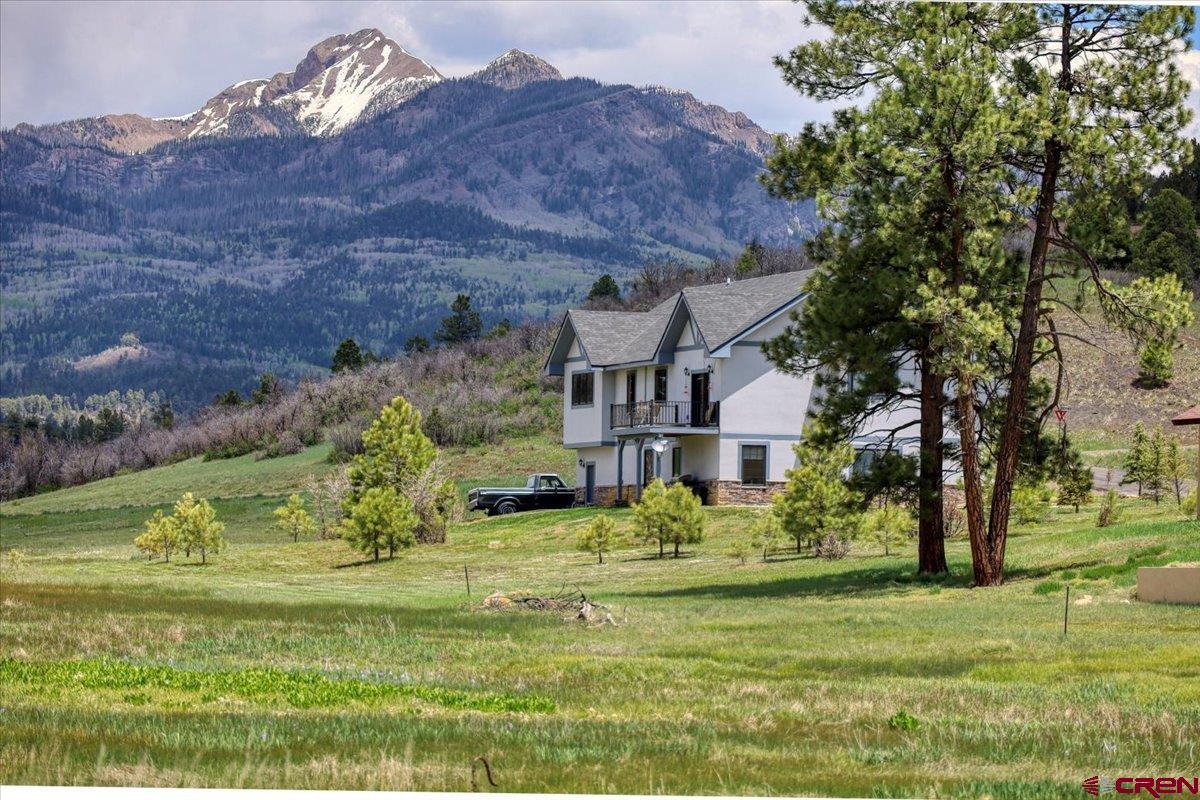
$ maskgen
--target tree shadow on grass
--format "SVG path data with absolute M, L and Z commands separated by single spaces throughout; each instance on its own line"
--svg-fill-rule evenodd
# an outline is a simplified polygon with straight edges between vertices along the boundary
M 968 571 L 937 576 L 919 576 L 914 574 L 911 562 L 905 561 L 892 566 L 868 567 L 807 575 L 798 575 L 765 581 L 760 580 L 699 585 L 629 593 L 630 597 L 663 598 L 700 597 L 719 599 L 745 599 L 779 597 L 833 596 L 847 597 L 891 594 L 933 586 L 952 588 L 970 588 L 971 577 Z

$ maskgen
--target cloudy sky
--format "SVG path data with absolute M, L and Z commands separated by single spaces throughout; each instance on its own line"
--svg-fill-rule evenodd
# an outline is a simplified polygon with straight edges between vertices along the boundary
M 218 91 L 238 81 L 291 70 L 313 44 L 330 35 L 374 26 L 449 76 L 466 75 L 512 46 L 535 53 L 554 64 L 565 74 L 592 77 L 609 83 L 656 84 L 689 90 L 701 99 L 744 112 L 769 131 L 796 131 L 805 121 L 828 118 L 829 109 L 799 96 L 782 82 L 770 59 L 817 32 L 803 27 L 800 7 L 776 0 L 729 2 L 541 2 L 534 0 L 499 2 L 403 2 L 324 0 L 305 2 L 98 2 L 6 0 L 0 3 L 0 126 L 57 121 L 112 112 L 131 112 L 151 116 L 174 116 L 194 111 Z M 1185 54 L 1185 72 L 1200 90 L 1200 53 Z M 1200 109 L 1200 91 L 1192 92 L 1192 106 Z
M 175 2 L 30 2 L 7 0 L 0 4 L 0 123 L 7 128 L 19 122 L 41 123 L 111 112 L 133 112 L 151 116 L 173 116 L 193 111 L 221 89 L 241 80 L 292 70 L 311 45 L 330 35 L 374 26 L 451 77 L 470 73 L 512 46 L 544 57 L 568 76 L 586 76 L 613 83 L 657 84 L 690 90 L 701 99 L 745 112 L 769 130 L 795 130 L 806 120 L 827 117 L 828 112 L 784 86 L 770 59 L 815 33 L 802 25 L 800 7 L 784 2 L 513 2 Z

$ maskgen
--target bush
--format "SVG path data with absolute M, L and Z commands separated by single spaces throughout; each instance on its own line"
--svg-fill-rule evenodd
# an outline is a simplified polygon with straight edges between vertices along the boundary
M 817 557 L 828 560 L 839 560 L 845 558 L 849 553 L 851 548 L 850 541 L 839 534 L 828 533 L 815 544 L 815 553 Z
M 1024 525 L 1037 523 L 1044 520 L 1049 510 L 1052 494 L 1048 486 L 1042 485 L 1025 485 L 1016 487 L 1012 496 L 1012 509 L 1013 515 L 1018 524 Z
M 888 719 L 888 726 L 894 730 L 898 730 L 908 732 L 916 730 L 920 725 L 919 720 L 903 709 Z
M 945 500 L 943 506 L 943 531 L 945 539 L 956 539 L 965 537 L 967 533 L 967 521 L 964 509 L 952 500 Z
M 261 453 L 258 460 L 267 459 L 296 454 L 304 450 L 304 444 L 296 433 L 289 431 L 285 431 L 272 441 Z
M 1097 522 L 1097 527 L 1102 528 L 1117 524 L 1121 515 L 1121 510 L 1118 504 L 1118 496 L 1116 490 L 1110 489 L 1101 504 L 1099 511 Z
M 1189 516 L 1194 516 L 1196 512 L 1197 498 L 1197 489 L 1192 489 L 1194 490 L 1184 497 L 1181 504 L 1181 509 L 1183 513 Z

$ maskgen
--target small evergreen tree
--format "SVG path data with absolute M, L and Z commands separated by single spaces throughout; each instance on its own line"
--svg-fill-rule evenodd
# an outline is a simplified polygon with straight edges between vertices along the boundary
M 1146 471 L 1146 464 L 1149 457 L 1149 439 L 1146 434 L 1144 426 L 1139 420 L 1135 426 L 1132 445 L 1128 450 L 1122 465 L 1125 473 L 1120 483 L 1124 485 L 1134 483 L 1138 484 L 1138 496 L 1142 496 L 1142 489 Z
M 678 483 L 667 489 L 660 478 L 656 478 L 644 491 L 641 499 L 634 507 L 634 515 L 644 541 L 656 541 L 659 545 L 659 558 L 665 556 L 665 545 L 669 542 L 673 544 L 674 557 L 679 557 L 681 544 L 701 542 L 704 537 L 704 518 L 699 498 L 683 484 Z
M 771 508 L 757 517 L 751 529 L 750 545 L 757 551 L 761 551 L 763 561 L 767 562 L 769 553 L 776 548 L 784 535 L 779 516 Z
M 435 336 L 438 340 L 448 344 L 462 343 L 478 339 L 482 331 L 482 322 L 479 314 L 471 305 L 470 297 L 465 294 L 458 294 L 451 305 L 451 314 L 443 319 L 440 327 Z
M 293 537 L 293 542 L 298 542 L 300 537 L 314 535 L 317 531 L 317 524 L 305 508 L 304 502 L 298 494 L 294 493 L 288 497 L 286 504 L 276 508 L 274 512 L 277 526 Z
M 577 542 L 578 550 L 596 554 L 598 558 L 598 563 L 603 564 L 604 553 L 611 551 L 618 543 L 618 537 L 616 532 L 615 525 L 609 516 L 601 514 L 593 517 L 589 524 L 580 531 Z
M 512 330 L 512 322 L 507 318 L 502 318 L 495 326 L 488 331 L 484 338 L 488 340 L 494 340 L 508 335 Z
M 252 390 L 251 397 L 253 405 L 267 405 L 275 402 L 283 395 L 283 387 L 278 377 L 271 372 L 260 374 L 259 386 Z
M 244 404 L 243 396 L 235 389 L 230 389 L 224 393 L 217 395 L 213 402 L 214 405 L 222 407 L 233 408 L 238 407 Z
M 868 538 L 883 546 L 886 556 L 890 556 L 890 549 L 901 546 L 907 541 L 909 534 L 915 530 L 915 521 L 912 516 L 906 509 L 892 505 L 869 511 L 863 518 L 862 529 Z
M 614 301 L 620 301 L 620 287 L 610 274 L 607 273 L 600 276 L 593 284 L 588 294 L 586 299 L 590 301 L 605 299 L 610 299 Z
M 168 401 L 163 401 L 153 410 L 151 419 L 153 423 L 160 428 L 168 430 L 174 428 L 175 416 L 171 403 Z
M 1116 490 L 1110 488 L 1101 504 L 1097 520 L 1097 527 L 1102 528 L 1117 524 L 1121 515 L 1121 510 L 1118 504 L 1118 496 Z
M 401 496 L 392 487 L 373 487 L 366 490 L 342 520 L 342 537 L 347 543 L 378 561 L 382 549 L 388 549 L 389 558 L 393 557 L 397 548 L 412 546 L 415 542 L 415 532 L 419 520 L 409 500 Z
M 1181 453 L 1179 441 L 1174 435 L 1167 438 L 1163 462 L 1165 478 L 1169 481 L 1177 502 L 1177 506 L 1182 506 L 1182 480 L 1187 476 L 1188 465 L 1184 463 Z
M 200 553 L 202 563 L 207 563 L 207 554 L 218 554 L 224 550 L 226 544 L 223 534 L 225 526 L 216 519 L 216 513 L 206 499 L 196 499 L 192 493 L 188 492 L 175 504 L 173 516 L 179 532 L 179 544 L 190 554 L 193 550 Z
M 1142 472 L 1142 480 L 1145 491 L 1150 494 L 1156 505 L 1160 502 L 1162 494 L 1167 485 L 1168 478 L 1166 466 L 1167 459 L 1165 438 L 1161 430 L 1156 429 L 1154 433 L 1149 440 Z
M 731 543 L 726 552 L 729 556 L 744 565 L 747 561 L 747 557 L 754 549 L 752 542 L 747 540 L 744 536 L 737 536 Z
M 173 517 L 164 515 L 161 509 L 155 511 L 154 515 L 145 522 L 146 531 L 135 539 L 135 546 L 153 560 L 154 556 L 162 555 L 165 561 L 169 563 L 171 554 L 178 545 L 180 538 L 177 521 Z
M 800 552 L 805 544 L 812 546 L 825 535 L 834 534 L 847 538 L 852 534 L 855 524 L 854 497 L 842 477 L 853 461 L 853 451 L 848 445 L 818 446 L 805 441 L 793 447 L 796 457 L 796 466 L 785 472 L 787 482 L 784 491 L 773 499 L 774 508 L 783 529 L 796 543 L 796 552 Z
M 345 371 L 357 371 L 364 366 L 365 360 L 357 342 L 352 338 L 347 338 L 340 343 L 332 358 L 331 371 L 336 374 Z
M 430 342 L 426 337 L 419 335 L 415 335 L 408 338 L 404 345 L 405 354 L 411 355 L 428 352 L 430 348 Z

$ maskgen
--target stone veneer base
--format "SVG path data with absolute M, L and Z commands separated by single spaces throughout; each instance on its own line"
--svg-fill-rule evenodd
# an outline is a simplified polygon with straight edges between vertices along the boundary
M 736 481 L 721 481 L 713 480 L 702 483 L 708 491 L 707 505 L 764 505 L 769 503 L 774 495 L 783 491 L 786 482 L 771 482 L 764 486 L 748 486 Z M 616 505 L 617 491 L 615 486 L 594 486 L 595 505 L 606 507 Z M 636 487 L 627 485 L 623 489 L 625 503 L 636 502 Z M 575 487 L 575 501 L 579 506 L 584 504 L 584 487 Z

